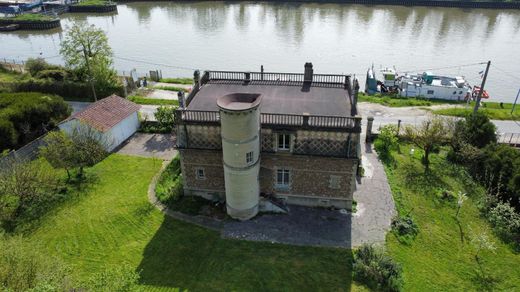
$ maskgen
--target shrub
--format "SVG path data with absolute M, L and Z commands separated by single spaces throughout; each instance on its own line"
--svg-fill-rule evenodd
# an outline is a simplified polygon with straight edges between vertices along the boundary
M 68 105 L 61 97 L 53 95 L 48 95 L 40 93 L 28 92 L 30 93 L 0 93 L 0 150 L 17 148 L 24 145 L 28 142 L 43 134 L 48 130 L 53 128 L 60 122 L 69 116 L 70 110 Z
M 8 231 L 12 231 L 22 222 L 27 222 L 39 217 L 53 205 L 57 201 L 61 199 L 65 196 L 63 186 L 58 177 L 53 173 L 44 168 L 38 161 L 34 162 L 28 162 L 8 161 L 0 171 L 0 222 L 3 228 Z
M 173 106 L 161 106 L 159 107 L 158 107 L 154 115 L 161 128 L 169 129 L 170 131 L 173 130 L 174 126 L 174 114 L 177 107 Z
M 174 202 L 179 200 L 183 195 L 183 184 L 181 172 L 180 159 L 177 155 L 168 166 L 162 174 L 156 186 L 156 195 L 159 201 L 168 205 Z
M 419 230 L 418 226 L 410 216 L 403 216 L 405 217 L 398 216 L 392 220 L 392 230 L 399 236 L 407 236 L 414 237 L 418 234 Z
M 385 254 L 381 248 L 376 248 L 371 245 L 364 244 L 364 245 L 354 252 L 353 272 L 355 280 L 362 283 L 375 290 L 380 291 L 400 291 L 402 286 L 402 269 L 400 265 L 394 262 L 392 258 Z
M 495 126 L 484 113 L 480 112 L 475 113 L 467 115 L 464 120 L 458 121 L 456 125 L 455 130 L 453 137 L 458 140 L 454 142 L 458 144 L 467 143 L 474 146 L 478 148 L 482 148 L 489 144 L 493 144 L 497 142 L 496 133 L 496 128 Z
M 30 58 L 26 61 L 25 66 L 26 70 L 33 76 L 35 76 L 40 72 L 44 70 L 53 69 L 55 69 L 42 58 Z
M 516 245 L 520 245 L 520 214 L 508 203 L 499 203 L 493 208 L 491 208 L 488 214 L 488 219 L 495 229 L 499 235 L 508 240 L 513 240 Z
M 44 79 L 51 79 L 57 81 L 64 81 L 69 76 L 68 72 L 62 69 L 47 69 L 38 72 L 35 77 L 37 78 Z
M 121 266 L 107 268 L 103 271 L 92 275 L 87 281 L 82 282 L 79 286 L 82 287 L 77 291 L 103 291 L 120 292 L 143 291 L 139 286 L 139 281 L 140 275 L 128 265 Z
M 374 146 L 380 156 L 388 158 L 392 149 L 396 146 L 398 141 L 397 134 L 397 127 L 394 125 L 387 125 L 382 127 L 376 141 L 375 142 Z
M 33 246 L 28 246 L 21 237 L 9 237 L 0 235 L 0 285 L 2 291 L 72 291 L 70 285 L 70 280 L 68 276 L 70 272 L 70 268 L 56 258 L 40 252 L 34 249 Z

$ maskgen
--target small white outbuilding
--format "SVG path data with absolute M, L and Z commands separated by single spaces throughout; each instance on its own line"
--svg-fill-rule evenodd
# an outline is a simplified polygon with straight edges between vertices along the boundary
M 111 95 L 92 104 L 80 112 L 73 115 L 59 125 L 60 129 L 69 134 L 80 125 L 85 125 L 99 132 L 102 138 L 107 144 L 107 151 L 112 151 L 120 145 L 137 131 L 139 127 L 138 113 L 140 106 L 128 100 L 116 95 Z

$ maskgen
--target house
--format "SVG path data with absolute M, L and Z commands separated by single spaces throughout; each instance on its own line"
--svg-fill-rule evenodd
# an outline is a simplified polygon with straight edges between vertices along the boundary
M 360 157 L 361 117 L 357 116 L 357 92 L 359 88 L 357 80 L 352 81 L 350 76 L 314 74 L 311 63 L 306 63 L 304 73 L 231 72 L 207 71 L 196 80 L 193 90 L 186 99 L 186 106 L 177 110 L 175 114 L 177 129 L 177 145 L 180 154 L 185 194 L 199 196 L 213 200 L 226 201 L 227 213 L 233 218 L 244 220 L 254 217 L 262 203 L 270 197 L 290 204 L 351 209 L 352 199 Z
M 112 151 L 136 132 L 139 127 L 138 113 L 140 106 L 128 100 L 116 95 L 111 95 L 92 104 L 82 111 L 73 115 L 59 125 L 60 129 L 69 134 L 80 125 L 85 125 L 99 132 L 101 138 L 105 143 L 108 152 Z

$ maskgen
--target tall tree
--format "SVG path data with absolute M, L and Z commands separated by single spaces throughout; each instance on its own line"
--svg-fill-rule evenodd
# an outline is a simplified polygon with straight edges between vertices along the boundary
M 407 126 L 404 128 L 405 132 L 405 136 L 409 139 L 417 146 L 421 148 L 424 152 L 422 161 L 427 171 L 430 163 L 429 158 L 430 153 L 437 147 L 447 140 L 449 136 L 448 130 L 443 119 L 438 117 L 431 117 L 426 120 L 419 126 Z
M 108 43 L 108 39 L 105 33 L 101 29 L 97 28 L 93 25 L 88 26 L 83 23 L 75 23 L 68 31 L 64 39 L 61 44 L 60 54 L 64 57 L 67 66 L 77 72 L 78 76 L 91 84 L 93 97 L 97 101 L 96 87 L 98 92 L 103 92 L 107 89 L 117 85 L 116 73 L 112 66 L 112 51 Z

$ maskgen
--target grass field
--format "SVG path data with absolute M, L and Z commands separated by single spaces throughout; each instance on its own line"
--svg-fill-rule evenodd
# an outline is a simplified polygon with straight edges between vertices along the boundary
M 151 105 L 177 105 L 178 107 L 179 103 L 178 100 L 157 99 L 144 97 L 142 96 L 135 95 L 133 96 L 129 96 L 128 98 L 129 100 L 138 104 Z
M 454 101 L 435 99 L 409 98 L 400 97 L 394 96 L 377 94 L 371 96 L 364 93 L 360 92 L 357 99 L 361 102 L 366 102 L 375 103 L 390 107 L 398 107 L 421 106 L 428 106 L 444 104 L 458 104 L 461 102 Z
M 404 291 L 475 291 L 492 289 L 504 291 L 516 291 L 520 289 L 520 269 L 514 267 L 520 267 L 520 255 L 513 252 L 511 248 L 500 241 L 493 233 L 489 225 L 480 214 L 476 206 L 482 191 L 462 168 L 451 164 L 445 161 L 443 152 L 432 157 L 432 173 L 425 174 L 420 161 L 420 154 L 417 150 L 412 158 L 409 154 L 409 146 L 401 145 L 402 154 L 393 153 L 396 160 L 395 166 L 388 163 L 385 167 L 399 213 L 404 214 L 410 213 L 419 225 L 420 230 L 416 239 L 409 245 L 400 243 L 392 232 L 387 235 L 387 248 L 393 258 L 402 264 L 404 273 Z M 482 251 L 481 256 L 487 281 L 479 276 L 479 268 L 474 257 L 475 250 L 468 239 L 473 235 L 484 231 L 496 245 L 496 252 Z M 438 190 L 446 189 L 455 192 L 461 191 L 468 193 L 469 199 L 462 206 L 460 216 L 460 229 L 455 218 L 457 201 L 446 201 L 437 196 Z
M 512 108 L 512 104 L 508 103 L 504 103 L 502 108 L 499 103 L 486 102 L 479 110 L 487 115 L 490 119 L 501 120 L 520 120 L 520 105 L 516 106 L 514 111 L 511 113 Z M 453 108 L 434 110 L 433 113 L 440 115 L 463 117 L 473 112 L 474 102 L 467 108 Z
M 349 291 L 351 286 L 351 254 L 349 250 L 329 248 L 299 247 L 267 243 L 258 243 L 221 239 L 218 233 L 177 221 L 165 216 L 149 204 L 146 193 L 151 179 L 161 166 L 161 161 L 145 158 L 140 158 L 113 154 L 86 173 L 95 182 L 77 194 L 77 198 L 66 203 L 41 221 L 39 228 L 26 236 L 26 240 L 35 248 L 42 250 L 50 256 L 62 259 L 71 266 L 74 278 L 83 279 L 106 266 L 128 264 L 141 272 L 141 283 L 146 290 L 161 291 L 173 291 L 177 288 L 193 291 L 336 291 Z M 353 290 L 365 290 L 361 287 L 353 285 Z
M 163 90 L 179 92 L 178 91 L 188 92 L 189 90 L 185 88 L 181 87 L 171 86 L 154 86 L 153 89 L 158 89 Z
M 164 78 L 160 79 L 160 82 L 164 83 L 181 84 L 186 84 L 190 85 L 193 84 L 193 79 L 191 78 Z

